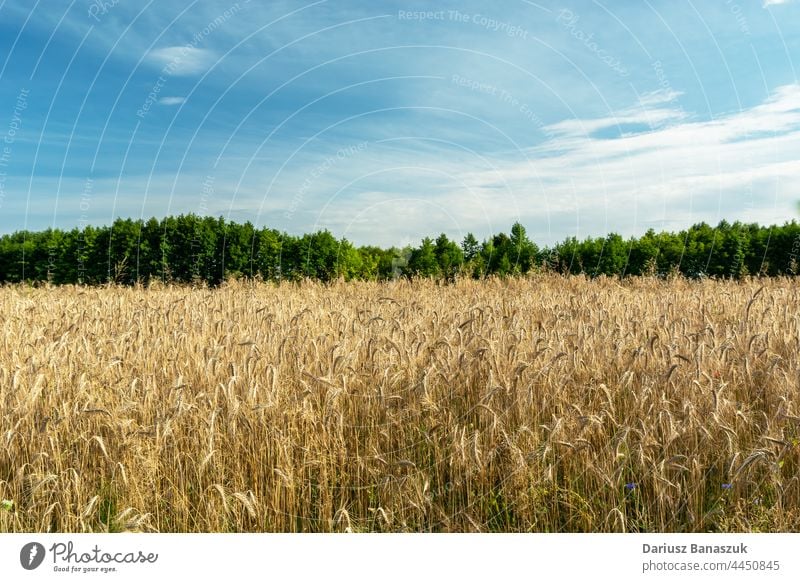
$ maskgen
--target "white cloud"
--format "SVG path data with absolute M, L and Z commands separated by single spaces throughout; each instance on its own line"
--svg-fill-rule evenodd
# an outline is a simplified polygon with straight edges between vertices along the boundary
M 165 105 L 169 106 L 180 105 L 186 102 L 186 97 L 163 97 L 158 100 L 159 104 Z
M 642 106 L 647 106 L 660 105 L 662 104 L 676 101 L 684 93 L 672 90 L 658 90 L 652 92 L 646 93 L 639 96 L 639 104 Z
M 603 235 L 612 230 L 625 235 L 641 235 L 647 228 L 679 230 L 701 221 L 715 224 L 722 219 L 775 224 L 795 216 L 795 203 L 800 197 L 800 166 L 796 159 L 800 146 L 800 84 L 777 88 L 759 104 L 702 121 L 680 107 L 675 93 L 645 95 L 634 105 L 607 116 L 570 119 L 544 128 L 552 139 L 523 152 L 481 153 L 460 148 L 460 143 L 420 139 L 372 141 L 365 151 L 333 165 L 323 176 L 311 180 L 308 188 L 302 185 L 321 158 L 335 156 L 333 149 L 301 162 L 296 158 L 267 193 L 255 181 L 239 191 L 236 202 L 245 207 L 262 209 L 258 221 L 301 233 L 323 226 L 360 244 L 399 245 L 410 235 L 412 239 L 444 231 L 457 239 L 472 230 L 479 238 L 507 228 L 519 219 L 540 244 L 551 244 L 569 236 Z M 287 208 L 293 208 L 290 220 L 282 221 Z
M 163 69 L 166 74 L 181 76 L 193 75 L 205 72 L 212 66 L 218 57 L 212 50 L 196 48 L 188 45 L 167 47 L 150 51 L 147 56 L 149 61 Z
M 578 118 L 565 120 L 551 125 L 545 128 L 549 133 L 572 138 L 590 136 L 597 132 L 608 129 L 618 129 L 623 133 L 627 126 L 645 126 L 651 129 L 683 119 L 685 115 L 679 108 L 667 105 L 676 99 L 680 94 L 676 92 L 658 91 L 640 97 L 639 105 L 620 110 L 608 118 L 582 119 Z
M 529 151 L 530 162 L 503 166 L 502 173 L 523 214 L 545 207 L 553 214 L 547 219 L 570 216 L 596 234 L 612 229 L 626 233 L 642 232 L 645 223 L 661 220 L 671 228 L 688 226 L 702 220 L 713 222 L 722 219 L 780 223 L 790 215 L 795 199 L 800 197 L 800 164 L 796 160 L 796 152 L 800 151 L 800 84 L 780 87 L 760 105 L 708 121 L 691 121 L 676 107 L 669 103 L 642 109 L 637 117 L 630 108 L 618 116 L 596 119 L 576 119 L 550 126 L 556 138 Z M 649 119 L 660 120 L 648 130 L 612 138 L 593 135 L 596 130 Z M 473 191 L 488 191 L 495 183 L 497 178 L 477 172 L 464 178 Z
M 792 0 L 764 0 L 763 7 L 767 7 L 775 5 L 780 5 L 787 4 Z

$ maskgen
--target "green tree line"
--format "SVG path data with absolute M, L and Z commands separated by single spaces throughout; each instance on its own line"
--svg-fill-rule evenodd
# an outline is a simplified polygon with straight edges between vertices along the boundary
M 523 225 L 515 223 L 508 234 L 501 232 L 481 241 L 469 232 L 460 243 L 444 235 L 423 239 L 418 247 L 384 249 L 374 246 L 357 247 L 345 239 L 338 239 L 326 230 L 299 236 L 210 217 L 188 215 L 146 220 L 117 219 L 112 225 L 68 230 L 52 229 L 36 232 L 22 231 L 0 237 L 0 283 L 43 282 L 62 284 L 146 283 L 154 281 L 216 285 L 229 278 L 259 278 L 270 281 L 310 279 L 325 281 L 340 279 L 382 280 L 399 277 L 427 277 L 453 281 L 456 277 L 519 276 L 542 271 L 577 274 L 619 276 L 682 274 L 691 278 L 796 275 L 800 250 L 800 226 L 794 221 L 778 226 L 721 222 L 715 227 L 700 223 L 677 233 L 648 231 L 643 236 L 626 239 L 617 234 L 579 240 L 573 236 L 554 246 L 541 248 L 529 238 Z

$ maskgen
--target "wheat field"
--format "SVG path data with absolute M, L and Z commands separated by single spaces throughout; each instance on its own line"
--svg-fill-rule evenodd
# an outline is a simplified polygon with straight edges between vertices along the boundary
M 0 532 L 158 531 L 163 532 L 363 532 L 800 531 L 800 364 L 800 299 L 794 278 L 735 282 L 538 276 L 533 278 L 477 281 L 302 284 L 228 283 L 217 289 L 156 286 L 147 288 L 7 287 L 0 289 L 0 401 L 2 408 L 0 463 Z

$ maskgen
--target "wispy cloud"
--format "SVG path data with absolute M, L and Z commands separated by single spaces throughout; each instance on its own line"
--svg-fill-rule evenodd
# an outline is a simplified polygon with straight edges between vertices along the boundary
M 186 98 L 182 97 L 174 97 L 163 97 L 158 100 L 159 104 L 165 105 L 169 106 L 180 105 L 186 102 Z
M 781 222 L 800 193 L 800 164 L 796 164 L 796 152 L 800 150 L 800 85 L 792 84 L 779 88 L 762 103 L 749 109 L 724 115 L 709 121 L 693 121 L 670 100 L 650 107 L 626 109 L 619 114 L 597 119 L 576 119 L 555 124 L 549 128 L 557 138 L 530 150 L 530 162 L 503 165 L 502 173 L 524 213 L 529 213 L 535 199 L 555 215 L 561 214 L 564 223 L 573 222 L 580 215 L 588 229 L 600 232 L 606 227 L 630 233 L 641 231 L 647 222 L 660 222 L 671 227 L 686 226 L 700 220 L 715 221 L 721 218 Z M 596 130 L 650 119 L 658 121 L 645 130 L 609 137 L 596 136 Z M 464 178 L 474 192 L 493 190 L 497 181 L 495 176 L 475 173 Z
M 603 118 L 587 119 L 569 119 L 550 125 L 546 129 L 555 134 L 567 137 L 584 136 L 590 136 L 599 131 L 614 128 L 618 128 L 623 133 L 627 127 L 642 126 L 648 129 L 659 127 L 665 124 L 683 119 L 686 115 L 678 108 L 669 106 L 680 94 L 675 92 L 659 91 L 642 96 L 639 104 L 616 112 L 612 115 Z
M 764 0 L 763 6 L 766 8 L 767 7 L 775 5 L 781 5 L 790 3 L 793 0 Z
M 216 53 L 208 49 L 201 49 L 186 45 L 184 46 L 174 46 L 153 50 L 148 53 L 148 61 L 164 69 L 169 75 L 186 76 L 202 73 L 209 69 L 217 59 Z

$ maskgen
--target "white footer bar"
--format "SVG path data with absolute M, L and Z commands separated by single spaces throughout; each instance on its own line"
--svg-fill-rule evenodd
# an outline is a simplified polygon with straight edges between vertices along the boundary
M 174 579 L 227 580 L 317 580 L 354 582 L 360 580 L 446 581 L 453 580 L 547 580 L 557 576 L 569 580 L 613 579 L 618 580 L 800 580 L 800 534 L 373 534 L 27 534 L 0 534 L 0 578 L 7 580 L 85 580 L 132 581 Z

